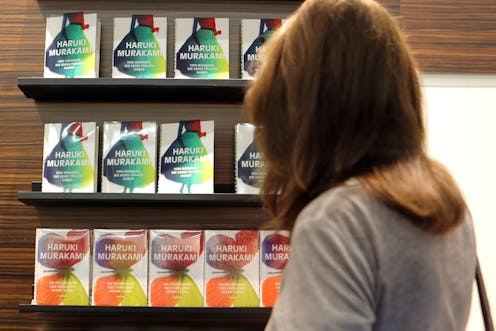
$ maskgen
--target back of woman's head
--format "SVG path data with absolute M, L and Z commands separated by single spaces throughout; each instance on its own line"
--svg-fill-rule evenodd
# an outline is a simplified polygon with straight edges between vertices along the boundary
M 262 63 L 256 78 L 246 94 L 245 103 L 254 124 L 259 127 L 256 136 L 265 159 L 267 173 L 263 193 L 281 192 L 277 195 L 266 195 L 265 202 L 277 224 L 291 228 L 298 213 L 307 203 L 328 188 L 338 185 L 352 176 L 366 176 L 380 169 L 400 163 L 409 164 L 408 160 L 424 154 L 425 136 L 419 83 L 416 64 L 395 20 L 381 5 L 371 0 L 307 0 L 301 6 L 266 44 Z

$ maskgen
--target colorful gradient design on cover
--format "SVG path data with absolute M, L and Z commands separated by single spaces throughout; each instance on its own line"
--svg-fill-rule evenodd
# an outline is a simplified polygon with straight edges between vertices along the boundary
M 281 273 L 266 278 L 261 284 L 262 296 L 262 305 L 265 307 L 273 307 L 277 299 L 282 278 L 281 274 L 287 263 L 289 258 L 289 237 L 276 233 L 270 234 L 265 237 L 262 243 L 261 261 L 267 266 L 281 271 Z
M 259 306 L 259 299 L 257 294 L 247 278 L 243 274 L 243 267 L 252 261 L 259 249 L 259 238 L 258 231 L 254 230 L 241 230 L 236 233 L 234 239 L 230 237 L 220 234 L 215 235 L 208 240 L 206 244 L 206 262 L 213 268 L 223 272 L 222 276 L 210 279 L 206 284 L 206 303 L 208 307 L 246 307 Z M 220 257 L 221 254 L 222 259 L 215 257 Z
M 44 171 L 43 176 L 52 184 L 63 188 L 63 192 L 71 192 L 75 189 L 81 189 L 93 184 L 94 178 L 94 170 L 82 142 L 87 140 L 88 136 L 84 136 L 82 122 L 72 122 L 70 123 L 62 123 L 59 141 L 52 150 L 46 157 L 44 163 Z
M 249 155 L 261 155 L 258 151 L 254 142 L 251 142 L 241 156 L 237 163 L 237 177 L 241 179 L 244 183 L 253 187 L 260 188 L 263 181 L 263 176 L 258 175 L 256 173 L 261 171 L 260 167 L 250 166 L 244 166 L 245 163 L 249 164 L 254 161 Z M 261 160 L 257 160 L 261 162 Z
M 81 11 L 74 13 L 66 13 L 63 17 L 61 30 L 56 36 L 46 51 L 46 59 L 45 66 L 51 71 L 63 75 L 67 78 L 81 77 L 95 70 L 95 55 L 92 50 L 90 43 L 83 31 L 89 28 L 89 24 L 85 24 L 84 19 L 84 15 Z
M 216 29 L 216 25 L 215 18 L 194 18 L 192 35 L 187 39 L 176 55 L 176 68 L 184 75 L 191 78 L 224 78 L 229 77 L 229 67 L 228 62 L 220 45 L 216 37 L 223 32 Z M 202 58 L 193 58 L 196 56 Z M 206 50 L 201 50 L 202 47 Z
M 154 35 L 154 33 L 159 31 L 159 27 L 154 27 L 153 15 L 132 15 L 130 31 L 119 44 L 114 51 L 114 65 L 121 72 L 139 78 L 149 78 L 158 77 L 164 74 L 166 70 L 166 64 L 165 57 Z M 150 55 L 137 55 L 134 56 L 126 54 L 131 52 L 146 53 Z M 136 63 L 145 63 L 135 68 Z M 128 47 L 125 45 L 132 45 L 132 47 Z
M 259 35 L 255 39 L 247 50 L 243 55 L 244 70 L 248 72 L 251 76 L 255 76 L 257 65 L 257 61 L 253 60 L 258 52 L 261 46 L 268 40 L 269 40 L 275 30 L 279 29 L 282 23 L 282 19 L 261 19 L 260 22 Z M 267 27 L 267 29 L 264 28 Z
M 43 305 L 89 305 L 89 299 L 88 294 L 78 277 L 73 272 L 73 266 L 82 261 L 89 250 L 89 234 L 88 230 L 73 230 L 68 232 L 65 237 L 56 233 L 49 233 L 42 235 L 38 241 L 37 261 L 45 267 L 51 269 L 43 271 L 49 275 L 40 277 L 36 282 L 35 286 L 36 290 L 35 297 L 36 304 Z
M 161 157 L 161 173 L 168 179 L 182 184 L 179 192 L 183 194 L 185 187 L 188 193 L 191 193 L 191 184 L 202 184 L 213 177 L 213 164 L 208 158 L 208 151 L 201 142 L 201 138 L 208 134 L 201 131 L 201 121 L 197 120 L 180 121 L 179 124 L 177 137 Z M 175 170 L 179 168 L 187 169 L 187 176 L 182 175 Z M 190 157 L 198 161 L 190 162 L 178 156 Z M 178 153 L 178 151 L 187 151 L 193 151 L 193 153 Z
M 123 186 L 123 193 L 128 192 L 132 193 L 135 188 L 142 188 L 154 182 L 155 178 L 155 170 L 154 163 L 150 157 L 148 152 L 144 146 L 143 141 L 149 139 L 148 135 L 144 133 L 142 121 L 130 121 L 121 123 L 120 134 L 120 138 L 111 148 L 104 159 L 103 175 L 111 182 L 118 185 Z M 131 164 L 119 164 L 118 160 L 126 159 L 127 158 L 134 158 L 136 162 L 128 162 Z
M 151 246 L 151 262 L 163 271 L 167 276 L 156 278 L 150 285 L 150 302 L 152 306 L 183 307 L 202 307 L 204 299 L 194 280 L 188 275 L 187 267 L 196 262 L 203 251 L 204 237 L 203 231 L 182 232 L 180 238 L 167 234 L 161 234 L 152 241 Z M 161 255 L 162 251 L 162 247 L 173 247 L 177 248 L 175 252 L 171 253 L 167 252 L 168 259 L 155 259 L 157 255 Z
M 145 230 L 139 230 L 137 231 L 129 231 L 121 236 L 112 234 L 102 235 L 95 244 L 94 258 L 98 265 L 109 270 L 110 275 L 97 278 L 94 283 L 93 288 L 93 300 L 95 305 L 100 306 L 146 306 L 147 300 L 145 293 L 139 282 L 132 273 L 132 266 L 142 261 L 144 255 L 147 249 L 147 234 Z

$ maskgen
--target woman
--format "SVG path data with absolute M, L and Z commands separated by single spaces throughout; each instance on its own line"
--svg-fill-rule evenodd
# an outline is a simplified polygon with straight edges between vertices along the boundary
M 266 165 L 266 175 L 262 190 L 265 205 L 272 217 L 272 226 L 292 230 L 292 254 L 284 273 L 281 291 L 266 330 L 362 330 L 427 331 L 464 330 L 468 318 L 475 267 L 475 246 L 472 225 L 464 199 L 454 180 L 446 169 L 426 155 L 424 122 L 417 67 L 396 22 L 381 5 L 371 0 L 307 0 L 266 44 L 263 63 L 245 98 L 251 121 L 257 126 L 256 137 Z

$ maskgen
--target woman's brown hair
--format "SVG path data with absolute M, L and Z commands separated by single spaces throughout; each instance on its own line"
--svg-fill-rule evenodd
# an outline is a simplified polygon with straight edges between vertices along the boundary
M 252 122 L 257 126 L 256 139 L 265 161 L 266 176 L 261 190 L 265 205 L 273 218 L 272 227 L 292 229 L 297 216 L 304 206 L 325 190 L 337 186 L 352 177 L 356 178 L 381 202 L 407 215 L 419 227 L 435 233 L 443 233 L 462 222 L 465 209 L 464 200 L 456 184 L 446 169 L 425 154 L 425 135 L 421 96 L 416 64 L 394 18 L 380 5 L 372 0 L 306 0 L 264 46 L 263 59 L 255 80 L 251 83 L 245 97 L 245 106 Z

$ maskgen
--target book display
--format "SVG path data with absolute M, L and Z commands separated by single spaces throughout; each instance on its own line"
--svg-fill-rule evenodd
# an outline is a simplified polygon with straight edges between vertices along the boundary
M 93 243 L 87 253 L 90 262 L 87 297 L 89 304 L 54 309 L 51 303 L 20 305 L 20 312 L 74 312 L 95 320 L 101 320 L 91 313 L 120 313 L 126 318 L 126 312 L 157 314 L 164 317 L 164 325 L 180 320 L 191 326 L 202 320 L 210 327 L 222 325 L 253 325 L 256 329 L 265 323 L 270 313 L 270 308 L 262 307 L 260 275 L 261 242 L 258 227 L 266 220 L 259 197 L 253 191 L 237 196 L 235 189 L 234 143 L 233 128 L 235 123 L 231 114 L 209 116 L 199 111 L 187 111 L 184 117 L 166 108 L 159 116 L 145 114 L 143 121 L 127 121 L 126 116 L 101 113 L 90 115 L 101 128 L 99 156 L 94 159 L 102 167 L 96 172 L 99 189 L 77 197 L 68 190 L 51 195 L 36 191 L 36 182 L 26 201 L 22 197 L 24 192 L 19 192 L 19 200 L 42 207 L 51 199 L 55 204 L 107 206 L 112 209 L 122 205 L 146 206 L 151 204 L 162 210 L 164 230 L 145 220 L 125 224 L 142 224 L 144 227 L 116 228 L 103 221 L 103 227 L 90 230 Z M 116 13 L 115 17 L 103 17 L 106 40 L 112 40 L 111 53 L 103 49 L 105 61 L 110 63 L 109 72 L 83 81 L 81 76 L 69 77 L 74 79 L 55 82 L 54 76 L 20 78 L 17 83 L 26 96 L 41 100 L 94 101 L 107 100 L 119 102 L 130 99 L 141 101 L 179 101 L 183 103 L 224 103 L 229 108 L 242 101 L 246 85 L 232 69 L 240 66 L 238 55 L 230 54 L 234 45 L 239 54 L 239 29 L 229 29 L 241 23 L 241 18 L 234 21 L 222 15 L 184 18 L 176 14 L 157 14 L 139 10 L 135 12 Z M 196 219 L 203 209 L 214 208 L 215 214 L 202 216 L 203 220 L 184 219 L 184 227 L 174 221 L 167 228 L 171 218 L 167 206 L 172 206 L 172 215 L 177 215 L 178 210 L 190 210 Z M 138 244 L 129 238 L 144 230 L 147 243 Z M 235 211 L 221 214 L 224 206 L 239 209 L 243 215 L 237 220 Z M 149 182 L 148 167 L 154 161 L 154 182 Z M 156 55 L 161 51 L 164 58 L 144 59 L 145 55 Z M 146 131 L 147 123 L 154 123 L 154 133 Z M 217 171 L 213 164 L 221 159 L 221 170 Z M 137 258 L 139 254 L 146 262 L 146 270 Z M 146 38 L 137 36 L 139 30 L 145 31 Z M 156 63 L 163 71 L 150 69 Z M 139 171 L 133 166 L 138 165 L 146 168 Z M 227 108 L 220 106 L 219 115 Z
M 81 12 L 75 12 L 73 13 L 66 13 L 61 16 L 51 16 L 47 18 L 46 23 L 45 52 L 45 58 L 44 77 L 50 78 L 94 78 L 99 76 L 100 34 L 100 24 L 95 13 L 88 14 Z

